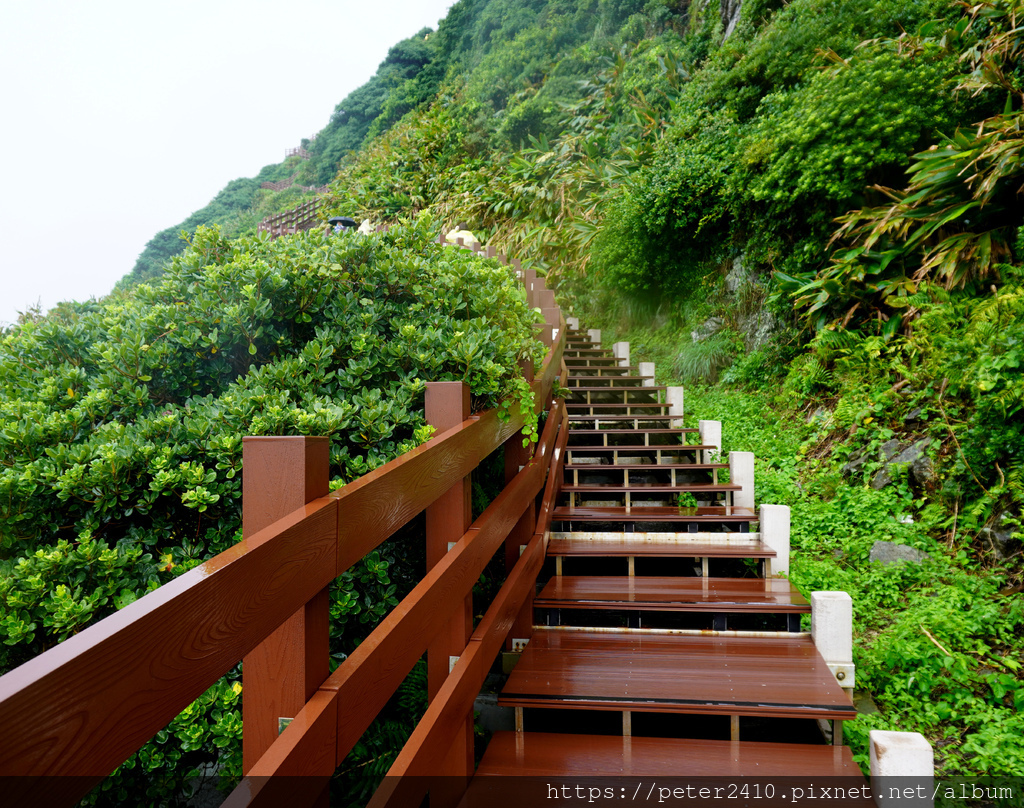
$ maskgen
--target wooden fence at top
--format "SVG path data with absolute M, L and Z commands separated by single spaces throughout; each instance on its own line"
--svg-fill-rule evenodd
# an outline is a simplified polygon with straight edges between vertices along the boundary
M 329 778 L 426 650 L 430 706 L 389 774 L 450 774 L 456 798 L 472 772 L 472 705 L 493 660 L 514 625 L 528 626 L 534 582 L 546 548 L 546 532 L 561 473 L 567 430 L 565 406 L 549 398 L 554 379 L 562 373 L 565 324 L 542 280 L 522 271 L 530 304 L 546 313 L 540 335 L 550 351 L 533 385 L 538 409 L 550 408 L 542 436 L 531 457 L 520 441 L 521 414 L 502 421 L 495 410 L 470 416 L 467 390 L 460 382 L 428 385 L 427 417 L 440 431 L 436 438 L 330 494 L 327 438 L 245 438 L 243 454 L 243 541 L 0 678 L 0 775 L 9 776 L 5 796 L 11 805 L 71 806 L 243 658 L 243 754 L 246 776 L 224 804 L 232 806 L 324 805 Z M 428 571 L 424 579 L 333 674 L 328 675 L 328 585 L 423 510 L 426 514 Z M 471 526 L 469 522 L 468 477 L 484 458 L 505 444 L 507 487 Z M 504 544 L 509 577 L 474 632 L 472 628 L 471 590 L 487 563 Z M 374 806 L 416 803 L 406 789 L 424 788 L 421 779 L 389 777 L 374 799 Z M 280 733 L 281 717 L 293 719 Z
M 268 232 L 273 238 L 311 229 L 318 226 L 322 223 L 318 213 L 324 201 L 318 198 L 302 204 L 293 209 L 267 218 L 258 225 L 258 232 Z

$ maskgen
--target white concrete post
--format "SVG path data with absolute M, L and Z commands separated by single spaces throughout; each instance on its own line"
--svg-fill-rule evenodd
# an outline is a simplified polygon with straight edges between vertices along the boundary
M 852 689 L 855 684 L 854 667 L 852 657 L 852 599 L 848 593 L 840 591 L 820 591 L 811 593 L 811 629 L 812 639 L 822 657 L 843 688 Z
M 790 551 L 790 526 L 791 522 L 790 507 L 781 505 L 770 505 L 762 504 L 760 508 L 760 533 L 762 542 L 770 549 L 776 552 L 776 557 L 768 560 L 768 577 L 774 577 L 788 574 Z
M 730 480 L 732 484 L 742 486 L 742 490 L 733 492 L 733 503 L 734 507 L 753 509 L 755 505 L 754 464 L 754 452 L 730 452 L 728 459 L 730 474 Z
M 579 330 L 579 319 L 575 317 L 566 317 L 566 324 L 568 329 L 573 330 Z
M 639 375 L 645 377 L 642 383 L 642 386 L 656 386 L 655 373 L 655 363 L 651 362 L 640 362 L 638 365 L 639 371 Z
M 617 342 L 612 345 L 613 356 L 618 360 L 617 364 L 621 367 L 625 367 L 629 366 L 630 360 L 630 346 L 629 342 Z
M 666 391 L 666 402 L 669 406 L 668 414 L 671 416 L 678 416 L 670 419 L 670 428 L 679 428 L 683 427 L 683 419 L 685 412 L 684 389 L 682 386 L 669 386 Z
M 600 329 L 589 329 L 587 332 L 592 342 L 595 346 L 599 346 L 601 341 L 601 333 Z
M 934 773 L 934 754 L 931 746 L 921 733 L 872 730 L 869 734 L 869 755 L 871 790 L 879 808 L 904 808 L 908 805 L 921 806 L 933 804 Z M 911 783 L 906 778 L 916 778 Z
M 702 459 L 704 463 L 710 463 L 712 455 L 716 454 L 720 455 L 722 446 L 722 429 L 720 421 L 706 420 L 700 420 L 698 423 L 698 432 L 700 444 L 715 447 L 712 449 L 704 450 Z

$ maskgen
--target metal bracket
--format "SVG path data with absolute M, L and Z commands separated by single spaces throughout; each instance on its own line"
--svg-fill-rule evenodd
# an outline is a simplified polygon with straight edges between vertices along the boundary
M 853 688 L 855 685 L 855 665 L 852 663 L 827 663 L 829 668 L 835 676 L 840 685 L 844 688 Z
M 449 673 L 451 673 L 455 666 L 458 662 L 461 656 L 449 656 Z

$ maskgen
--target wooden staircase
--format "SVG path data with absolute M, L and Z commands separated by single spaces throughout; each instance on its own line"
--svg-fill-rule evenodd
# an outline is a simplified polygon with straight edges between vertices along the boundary
M 536 626 L 499 697 L 499 704 L 514 709 L 516 731 L 495 733 L 469 792 L 485 790 L 488 777 L 515 774 L 566 778 L 606 775 L 665 776 L 862 776 L 842 738 L 842 722 L 856 716 L 853 704 L 808 634 L 800 632 L 800 615 L 810 613 L 810 604 L 785 578 L 769 577 L 776 552 L 761 540 L 752 490 L 722 474 L 731 466 L 717 457 L 719 446 L 701 443 L 697 429 L 684 429 L 663 388 L 619 360 L 584 333 L 570 330 L 564 355 L 570 428 L 560 497 L 554 509 L 547 553 L 554 570 L 534 602 Z

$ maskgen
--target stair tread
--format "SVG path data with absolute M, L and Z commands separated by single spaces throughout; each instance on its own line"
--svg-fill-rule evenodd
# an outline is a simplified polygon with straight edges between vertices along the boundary
M 727 506 L 691 507 L 659 506 L 646 506 L 634 507 L 627 511 L 624 506 L 556 506 L 552 514 L 553 521 L 672 521 L 695 522 L 749 522 L 759 520 L 754 509 Z
M 621 435 L 627 435 L 632 433 L 645 434 L 660 434 L 664 435 L 673 434 L 680 435 L 691 434 L 696 431 L 692 429 L 648 427 L 649 428 L 632 428 L 628 429 L 612 428 L 569 429 L 569 436 L 576 434 L 589 435 L 610 433 Z M 570 448 L 589 448 L 580 446 Z M 715 446 L 710 446 L 707 448 L 718 448 Z
M 758 539 L 733 539 L 716 542 L 703 539 L 671 539 L 675 534 L 648 534 L 646 539 L 624 538 L 578 539 L 551 536 L 546 554 L 553 556 L 626 557 L 630 556 L 736 558 L 774 558 L 777 553 Z
M 589 387 L 577 386 L 565 388 L 570 392 L 600 392 L 604 393 L 613 392 L 617 393 L 622 392 L 655 392 L 667 389 L 664 385 L 651 385 L 649 386 L 625 386 L 621 387 L 601 386 Z
M 810 613 L 810 604 L 788 580 L 776 578 L 691 578 L 652 576 L 553 576 L 535 600 L 535 606 L 546 608 L 590 608 L 654 610 L 756 612 L 785 613 Z
M 664 420 L 677 419 L 681 416 L 659 413 L 654 414 L 640 415 L 613 414 L 605 415 L 586 415 L 580 414 L 568 416 L 570 423 L 577 422 L 592 421 L 596 422 L 614 420 Z M 684 428 L 684 431 L 696 433 L 700 430 L 694 428 Z
M 568 452 L 592 452 L 621 451 L 630 452 L 676 450 L 684 449 L 688 451 L 695 450 L 716 450 L 717 446 L 702 444 L 680 444 L 645 445 L 641 444 L 625 444 L 609 446 L 594 446 L 570 445 L 566 448 Z M 726 469 L 729 464 L 723 464 Z
M 679 483 L 675 485 L 658 483 L 635 483 L 625 484 L 613 483 L 609 484 L 587 483 L 565 484 L 560 489 L 565 492 L 585 492 L 590 493 L 603 491 L 616 492 L 638 491 L 655 492 L 701 492 L 738 491 L 742 490 L 742 486 L 728 483 Z
M 770 638 L 600 632 L 536 628 L 500 695 L 498 705 L 587 709 L 624 709 L 640 711 L 837 719 L 853 719 L 857 715 L 849 696 L 840 687 L 810 637 Z
M 727 463 L 706 464 L 694 463 L 667 463 L 661 464 L 649 463 L 645 464 L 615 463 L 588 464 L 584 463 L 566 463 L 564 468 L 571 471 L 578 470 L 596 471 L 611 470 L 681 470 L 704 471 L 730 468 Z M 622 448 L 620 447 L 590 447 L 595 449 L 602 448 Z
M 664 779 L 668 777 L 779 777 L 783 776 L 864 778 L 848 746 L 836 746 L 695 739 L 632 737 L 554 733 L 498 731 L 492 738 L 470 786 L 470 792 L 486 788 L 488 778 L 501 777 L 495 797 L 513 799 L 497 805 L 529 805 L 539 801 L 538 792 L 546 796 L 546 789 L 538 788 L 536 781 L 522 780 L 517 784 L 530 791 L 512 794 L 517 782 L 506 778 L 518 776 L 539 778 L 601 776 L 626 776 Z M 471 805 L 486 804 L 475 799 Z M 867 799 L 865 808 L 873 803 Z

